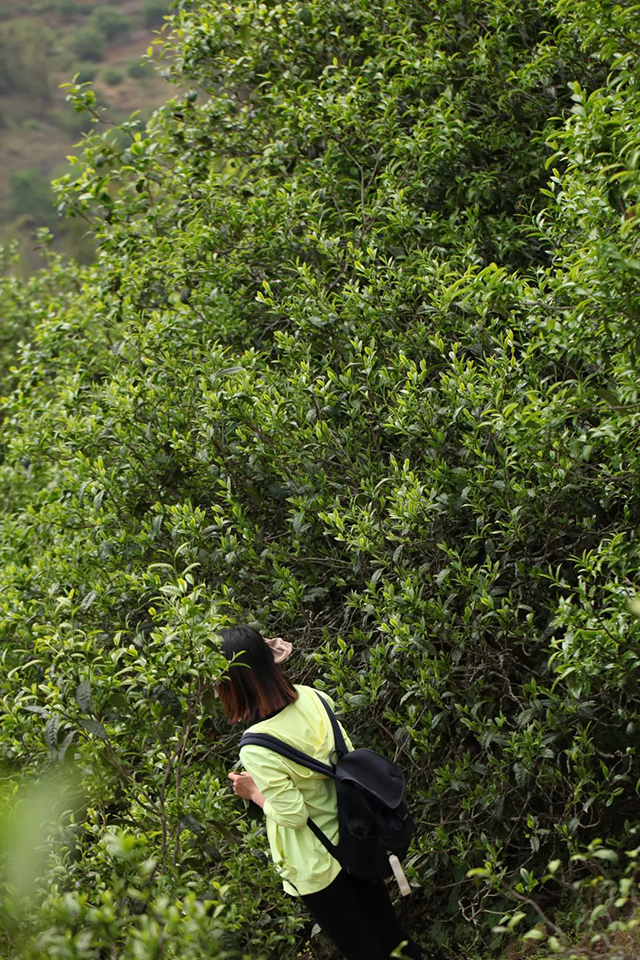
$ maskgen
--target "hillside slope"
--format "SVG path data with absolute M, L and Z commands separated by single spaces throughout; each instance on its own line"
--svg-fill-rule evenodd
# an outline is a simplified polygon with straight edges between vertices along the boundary
M 0 242 L 5 245 L 14 238 L 21 245 L 23 273 L 41 265 L 33 238 L 36 228 L 47 225 L 56 232 L 56 247 L 87 263 L 94 251 L 81 222 L 74 224 L 58 220 L 49 180 L 68 169 L 66 158 L 85 132 L 91 129 L 91 117 L 75 113 L 65 101 L 65 91 L 59 88 L 78 72 L 82 80 L 93 80 L 101 102 L 108 107 L 107 118 L 112 122 L 120 122 L 136 109 L 146 118 L 167 96 L 167 83 L 140 60 L 162 25 L 170 0 L 123 0 L 108 4 L 95 0 L 9 0 L 0 6 Z
M 222 719 L 210 686 L 222 669 L 214 632 L 227 621 L 248 621 L 295 642 L 292 676 L 331 689 L 357 744 L 370 744 L 403 763 L 419 832 L 406 865 L 416 892 L 406 907 L 417 932 L 459 957 L 500 948 L 495 922 L 523 896 L 552 911 L 584 866 L 570 858 L 590 845 L 588 871 L 615 870 L 616 852 L 636 846 L 639 625 L 628 603 L 637 591 L 639 498 L 638 263 L 639 11 L 602 0 L 489 0 L 480 7 L 465 0 L 313 0 L 297 3 L 182 4 L 163 60 L 181 89 L 144 129 L 99 130 L 57 190 L 66 211 L 90 219 L 99 245 L 96 264 L 77 269 L 57 263 L 25 287 L 5 280 L 1 296 L 30 326 L 29 341 L 5 367 L 0 448 L 0 672 L 4 711 L 0 750 L 14 779 L 27 779 L 47 761 L 86 798 L 52 828 L 37 934 L 22 921 L 34 957 L 97 958 L 106 947 L 122 958 L 295 957 L 311 927 L 280 890 L 259 827 L 247 821 L 225 785 L 239 737 Z M 80 86 L 71 97 L 94 110 L 93 94 Z

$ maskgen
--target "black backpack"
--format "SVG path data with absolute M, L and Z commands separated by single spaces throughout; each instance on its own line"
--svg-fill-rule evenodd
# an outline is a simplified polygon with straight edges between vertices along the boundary
M 330 719 L 334 735 L 337 759 L 335 763 L 325 764 L 270 735 L 259 733 L 245 733 L 241 738 L 240 747 L 250 744 L 265 747 L 303 766 L 332 778 L 336 782 L 339 829 L 338 845 L 333 845 L 310 817 L 306 822 L 318 839 L 347 872 L 357 877 L 373 881 L 390 876 L 392 869 L 388 856 L 393 853 L 401 860 L 406 854 L 414 828 L 413 820 L 404 802 L 405 776 L 398 765 L 372 750 L 364 748 L 349 751 L 334 713 L 324 699 L 320 697 Z

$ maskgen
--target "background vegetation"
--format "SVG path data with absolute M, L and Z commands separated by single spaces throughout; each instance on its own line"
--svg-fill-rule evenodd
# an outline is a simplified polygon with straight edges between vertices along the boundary
M 214 631 L 229 620 L 249 621 L 295 641 L 294 679 L 316 682 L 335 693 L 356 742 L 377 747 L 404 764 L 419 831 L 406 865 L 415 892 L 406 909 L 417 932 L 459 957 L 494 951 L 525 926 L 560 954 L 580 930 L 624 924 L 635 907 L 638 789 L 638 427 L 639 7 L 602 0 L 437 0 L 309 0 L 307 4 L 248 1 L 232 5 L 180 3 L 158 52 L 178 91 L 146 124 L 103 125 L 93 89 L 77 84 L 68 95 L 97 122 L 56 190 L 65 213 L 91 221 L 99 249 L 93 266 L 63 265 L 40 234 L 48 264 L 25 284 L 8 272 L 2 284 L 3 383 L 0 494 L 1 748 L 8 815 L 40 824 L 39 801 L 50 813 L 29 884 L 14 869 L 23 859 L 5 843 L 4 954 L 41 958 L 296 957 L 311 930 L 294 902 L 282 896 L 259 825 L 248 822 L 226 785 L 239 734 L 224 724 L 210 688 L 221 668 Z M 325 950 L 314 937 L 308 957 Z
M 81 222 L 59 221 L 49 180 L 68 169 L 65 157 L 90 126 L 89 118 L 68 110 L 59 85 L 79 73 L 82 80 L 95 80 L 96 90 L 112 121 L 120 121 L 138 108 L 143 119 L 167 96 L 167 86 L 160 74 L 144 69 L 140 59 L 163 22 L 170 0 L 118 0 L 107 4 L 94 0 L 6 0 L 0 6 L 0 242 L 6 245 L 16 239 L 22 252 L 20 267 L 23 274 L 39 267 L 34 235 L 37 227 L 46 224 L 55 232 L 55 247 L 86 263 L 93 258 L 93 245 Z M 123 79 L 113 84 L 116 73 Z

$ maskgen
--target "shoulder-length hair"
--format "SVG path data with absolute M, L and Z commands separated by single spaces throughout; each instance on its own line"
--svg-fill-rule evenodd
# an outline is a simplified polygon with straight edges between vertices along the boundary
M 231 663 L 226 674 L 217 686 L 223 710 L 228 720 L 233 723 L 261 719 L 297 700 L 298 694 L 293 685 L 275 662 L 270 648 L 258 631 L 245 624 L 220 630 L 219 634 L 222 638 L 222 653 Z

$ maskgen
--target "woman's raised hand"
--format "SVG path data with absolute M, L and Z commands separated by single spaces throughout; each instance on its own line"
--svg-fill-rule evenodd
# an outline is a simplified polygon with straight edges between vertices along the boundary
M 254 781 L 248 772 L 244 772 L 240 773 L 232 772 L 227 776 L 232 780 L 234 793 L 239 796 L 245 799 L 252 800 L 259 791 Z

